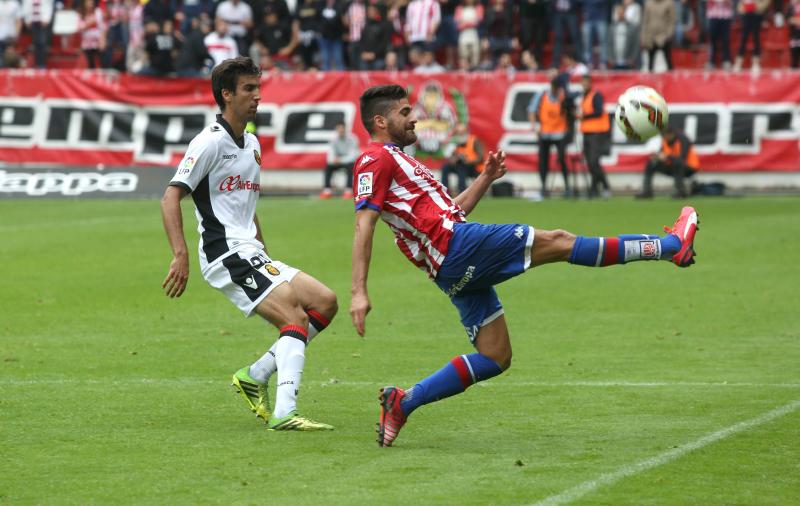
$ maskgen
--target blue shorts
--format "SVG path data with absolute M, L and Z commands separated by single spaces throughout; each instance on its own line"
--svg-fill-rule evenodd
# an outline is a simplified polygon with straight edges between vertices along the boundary
M 449 242 L 447 255 L 437 274 L 435 282 L 449 297 L 459 311 L 462 324 L 473 344 L 480 328 L 490 323 L 503 314 L 502 306 L 493 287 L 498 284 L 520 274 L 530 268 L 534 234 L 534 229 L 527 225 L 514 224 L 496 225 L 487 225 L 476 223 L 455 223 L 453 231 L 453 236 Z

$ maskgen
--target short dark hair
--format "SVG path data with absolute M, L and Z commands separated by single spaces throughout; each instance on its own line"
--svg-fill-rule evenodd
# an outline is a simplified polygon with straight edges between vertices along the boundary
M 225 103 L 222 94 L 222 90 L 226 89 L 235 93 L 238 82 L 239 75 L 251 75 L 260 77 L 261 73 L 260 69 L 255 65 L 251 58 L 240 56 L 235 58 L 225 60 L 213 69 L 211 79 L 213 96 L 221 111 L 225 111 Z
M 391 85 L 373 86 L 364 91 L 360 98 L 360 112 L 363 125 L 370 134 L 374 134 L 374 124 L 373 119 L 375 115 L 385 116 L 393 104 L 398 101 L 409 97 L 406 89 L 396 84 Z

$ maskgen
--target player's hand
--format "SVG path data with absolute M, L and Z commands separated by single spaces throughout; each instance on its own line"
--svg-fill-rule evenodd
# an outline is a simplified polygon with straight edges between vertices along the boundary
M 496 153 L 490 151 L 487 157 L 485 167 L 483 173 L 493 181 L 502 177 L 508 172 L 505 163 L 506 154 L 501 150 Z
M 176 255 L 171 262 L 168 273 L 162 285 L 166 295 L 171 298 L 180 297 L 185 290 L 188 281 L 189 273 L 189 266 L 188 255 Z
M 353 295 L 351 301 L 350 310 L 349 310 L 353 324 L 358 334 L 363 337 L 365 333 L 365 320 L 367 315 L 371 309 L 371 304 L 369 298 L 366 294 Z

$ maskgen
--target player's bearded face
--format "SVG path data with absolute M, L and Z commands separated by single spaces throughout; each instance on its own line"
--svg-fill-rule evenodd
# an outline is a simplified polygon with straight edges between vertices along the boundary
M 397 102 L 396 106 L 387 114 L 387 130 L 390 137 L 393 142 L 401 147 L 403 147 L 416 143 L 417 136 L 414 130 L 416 122 L 416 117 L 407 99 Z

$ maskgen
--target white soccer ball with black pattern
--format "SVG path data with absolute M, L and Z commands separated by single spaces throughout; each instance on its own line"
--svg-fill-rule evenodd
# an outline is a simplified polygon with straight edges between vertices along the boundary
M 633 86 L 625 91 L 619 98 L 615 115 L 616 124 L 629 140 L 644 141 L 658 134 L 667 127 L 669 115 L 666 101 L 657 91 L 652 88 L 644 86 Z

